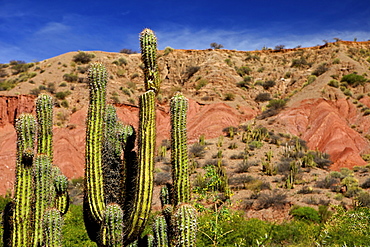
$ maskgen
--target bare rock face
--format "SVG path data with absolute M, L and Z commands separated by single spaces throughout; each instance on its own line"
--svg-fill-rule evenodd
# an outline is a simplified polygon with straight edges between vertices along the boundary
M 85 124 L 87 113 L 87 108 L 84 108 L 71 115 L 70 120 L 66 128 L 58 127 L 54 127 L 54 164 L 60 167 L 63 173 L 69 178 L 76 178 L 84 176 L 85 148 Z M 200 104 L 193 100 L 189 100 L 188 123 L 188 134 L 189 142 L 197 141 L 202 133 L 207 138 L 213 138 L 222 134 L 222 129 L 229 126 L 236 126 L 243 122 L 253 118 L 257 115 L 257 112 L 249 108 L 244 107 L 242 112 L 231 107 L 223 103 L 217 103 L 204 105 Z M 10 96 L 11 101 L 13 105 L 9 105 L 6 97 L 0 97 L 0 104 L 2 111 L 2 125 L 0 125 L 0 182 L 0 194 L 5 194 L 7 190 L 12 190 L 14 183 L 15 170 L 16 138 L 16 134 L 13 126 L 14 120 L 13 116 L 17 116 L 21 111 L 33 112 L 34 98 L 21 97 L 14 99 Z M 157 144 L 159 145 L 163 139 L 170 139 L 170 127 L 169 106 L 160 106 L 157 112 Z M 123 105 L 116 105 L 118 116 L 123 123 L 132 125 L 137 129 L 139 120 L 138 115 L 139 110 L 137 106 Z
M 332 170 L 338 170 L 342 167 L 346 167 L 351 168 L 356 165 L 359 166 L 366 165 L 366 162 L 361 158 L 360 154 L 369 150 L 369 144 L 367 140 L 352 128 L 356 128 L 359 132 L 367 133 L 370 128 L 370 124 L 367 117 L 362 116 L 358 111 L 354 104 L 344 99 L 340 99 L 336 101 L 330 101 L 322 99 L 311 99 L 302 101 L 297 107 L 290 108 L 280 113 L 276 121 L 285 127 L 288 132 L 298 136 L 307 142 L 309 149 L 317 149 L 330 155 L 330 159 L 335 163 L 331 167 Z

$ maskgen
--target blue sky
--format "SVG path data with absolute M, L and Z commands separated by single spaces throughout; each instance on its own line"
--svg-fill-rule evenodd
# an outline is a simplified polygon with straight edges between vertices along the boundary
M 119 1 L 106 0 L 102 1 L 70 0 L 55 1 L 51 0 L 28 1 L 24 0 L 0 0 L 0 63 L 7 63 L 11 60 L 41 61 L 67 52 L 81 50 L 85 51 L 94 50 L 117 52 L 125 47 L 139 52 L 138 35 L 143 28 L 150 28 L 157 33 L 159 50 L 169 46 L 176 49 L 210 49 L 210 43 L 215 42 L 223 45 L 225 49 L 248 50 L 260 49 L 264 46 L 273 48 L 277 45 L 285 45 L 286 49 L 300 45 L 304 47 L 324 44 L 323 40 L 333 41 L 333 38 L 362 41 L 370 39 L 370 0 L 279 0 L 201 1 L 183 0 Z

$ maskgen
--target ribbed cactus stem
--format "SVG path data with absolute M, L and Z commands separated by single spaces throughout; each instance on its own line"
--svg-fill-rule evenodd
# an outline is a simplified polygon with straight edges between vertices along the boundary
M 180 204 L 177 209 L 173 217 L 173 224 L 175 232 L 174 241 L 174 246 L 179 247 L 186 247 L 195 246 L 196 235 L 197 227 L 197 221 L 196 210 L 191 205 L 187 204 Z
M 186 116 L 187 118 L 188 101 L 182 94 L 178 93 L 171 99 L 170 105 L 171 117 L 171 154 L 172 172 L 174 192 L 174 205 L 185 202 L 189 202 L 190 198 L 189 166 L 188 163 L 187 135 L 186 128 Z
M 61 174 L 54 177 L 54 185 L 56 193 L 55 200 L 55 206 L 60 212 L 63 216 L 66 212 L 67 213 L 69 205 L 69 198 L 67 188 L 68 190 L 68 178 L 64 175 Z
M 43 237 L 42 226 L 42 218 L 45 210 L 53 205 L 53 201 L 55 194 L 55 192 L 51 177 L 52 171 L 52 166 L 51 161 L 48 155 L 39 154 L 41 155 L 36 156 L 34 163 L 34 171 L 35 193 L 34 218 L 35 226 L 34 224 L 34 229 L 33 246 L 37 247 L 41 245 Z
M 102 167 L 102 152 L 105 114 L 106 106 L 106 94 L 107 72 L 104 66 L 100 63 L 95 63 L 91 65 L 89 72 L 89 83 L 90 99 L 88 112 L 86 136 L 86 142 L 85 161 L 86 165 L 85 169 L 86 191 L 85 200 L 87 200 L 88 208 L 85 210 L 89 210 L 95 221 L 101 222 L 103 219 L 103 213 L 105 209 Z
M 153 226 L 153 231 L 155 246 L 160 247 L 168 247 L 169 245 L 169 240 L 167 232 L 167 225 L 165 217 L 162 215 L 160 215 L 155 218 Z
M 122 246 L 123 238 L 123 212 L 120 206 L 117 204 L 111 203 L 113 204 L 108 204 L 105 211 L 103 223 L 101 230 L 101 240 L 100 240 L 103 246 L 115 247 L 119 247 Z
M 142 231 L 149 216 L 151 207 L 153 187 L 153 179 L 154 157 L 156 132 L 155 123 L 155 95 L 154 91 L 150 90 L 140 96 L 139 104 L 140 108 L 139 117 L 140 121 L 139 126 L 138 155 L 137 176 L 135 180 L 136 184 L 136 189 L 133 202 L 130 209 L 129 218 L 126 222 L 127 226 L 125 233 L 125 238 L 127 235 L 127 239 L 132 240 Z
M 157 40 L 155 35 L 153 31 L 149 29 L 144 29 L 140 34 L 141 57 L 144 64 L 144 81 L 146 90 L 153 90 L 156 94 L 159 91 L 160 81 L 158 69 L 156 58 L 157 58 Z
M 168 186 L 164 186 L 161 188 L 160 195 L 160 199 L 162 208 L 166 205 L 170 204 L 171 203 L 170 200 L 170 192 Z
M 14 202 L 11 240 L 12 246 L 31 246 L 31 230 L 33 221 L 32 216 L 32 206 L 34 198 L 33 195 L 33 178 L 32 161 L 34 153 L 34 149 L 36 130 L 36 120 L 31 114 L 22 114 L 16 121 L 15 127 L 17 135 L 17 153 L 16 174 L 15 189 Z
M 46 210 L 43 216 L 43 221 L 42 221 L 44 237 L 43 235 L 43 245 L 41 246 L 54 247 L 61 247 L 62 245 L 62 229 L 64 222 L 59 210 L 55 209 L 56 208 L 53 208 Z
M 53 146 L 52 148 L 53 140 L 53 133 L 52 129 L 53 125 L 53 101 L 52 97 L 46 94 L 40 94 L 36 101 L 36 111 L 38 127 L 37 144 L 37 154 L 45 154 L 49 156 L 52 162 L 53 159 Z

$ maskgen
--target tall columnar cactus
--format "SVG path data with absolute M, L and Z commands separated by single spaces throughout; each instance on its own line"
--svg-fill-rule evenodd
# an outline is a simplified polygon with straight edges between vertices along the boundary
M 41 246 L 56 247 L 61 247 L 62 245 L 62 231 L 63 219 L 61 215 L 59 210 L 55 208 L 50 208 L 45 211 L 43 215 L 42 221 L 43 231 L 43 245 Z
M 174 205 L 177 205 L 181 202 L 189 202 L 190 198 L 190 189 L 188 157 L 187 143 L 186 120 L 186 116 L 188 107 L 188 103 L 186 98 L 182 94 L 178 93 L 172 98 L 170 103 L 171 115 L 171 153 L 172 175 L 173 179 Z
M 10 227 L 4 229 L 5 235 L 10 237 L 4 240 L 7 246 L 60 246 L 60 244 L 56 245 L 50 245 L 45 242 L 45 230 L 49 230 L 43 228 L 43 222 L 46 220 L 44 214 L 51 208 L 57 207 L 59 217 L 68 210 L 68 195 L 66 189 L 67 180 L 65 176 L 60 174 L 60 170 L 52 165 L 52 157 L 53 153 L 52 146 L 52 97 L 42 94 L 36 99 L 36 110 L 37 120 L 30 114 L 23 114 L 16 120 L 17 144 L 17 154 L 16 177 L 15 192 L 14 199 L 10 207 L 11 217 L 6 217 L 9 221 L 5 225 Z M 50 231 L 46 234 L 51 238 L 60 238 L 60 233 L 56 234 L 56 231 Z M 36 134 L 37 132 L 37 155 L 35 152 Z M 55 222 L 61 230 L 61 221 L 55 221 Z M 59 198 L 64 203 L 58 203 Z
M 84 204 L 85 222 L 90 238 L 101 246 L 119 246 L 126 245 L 136 240 L 144 228 L 150 212 L 152 199 L 155 139 L 156 135 L 155 120 L 155 95 L 159 88 L 159 81 L 156 60 L 156 39 L 152 30 L 146 29 L 141 34 L 140 39 L 142 46 L 142 57 L 145 67 L 145 86 L 147 90 L 139 99 L 139 125 L 137 155 L 134 150 L 135 132 L 132 127 L 123 125 L 117 122 L 117 116 L 114 107 L 106 105 L 106 96 L 107 74 L 105 67 L 100 63 L 92 64 L 89 73 L 90 98 L 87 123 L 86 142 L 86 159 L 85 178 L 86 182 Z M 110 239 L 117 239 L 116 237 L 112 237 L 110 233 L 117 233 L 118 223 L 107 224 L 110 222 L 119 222 L 113 218 L 117 215 L 112 212 L 112 206 L 107 206 L 111 202 L 115 207 L 116 213 L 118 206 L 123 213 L 122 222 L 122 232 L 123 240 L 113 244 Z M 120 160 L 122 152 L 124 152 L 124 160 Z
M 32 238 L 29 237 L 32 236 L 33 221 L 32 206 L 34 201 L 33 172 L 32 162 L 34 154 L 36 131 L 36 119 L 30 114 L 23 114 L 17 119 L 15 127 L 17 134 L 17 153 L 16 174 L 15 189 L 13 213 L 12 220 L 11 245 L 14 246 L 30 246 Z
M 156 218 L 153 227 L 155 242 L 164 247 L 168 244 L 171 246 L 195 246 L 195 240 L 197 224 L 196 215 L 196 210 L 188 203 L 190 199 L 189 171 L 188 162 L 186 127 L 186 117 L 188 105 L 187 100 L 182 94 L 178 93 L 171 99 L 170 105 L 171 119 L 171 158 L 173 182 L 173 188 L 169 188 L 169 186 L 163 187 L 161 191 L 162 214 Z M 168 205 L 171 201 L 173 205 Z M 166 218 L 166 222 L 162 221 Z M 166 226 L 166 230 L 162 229 Z M 167 241 L 162 240 L 167 238 Z

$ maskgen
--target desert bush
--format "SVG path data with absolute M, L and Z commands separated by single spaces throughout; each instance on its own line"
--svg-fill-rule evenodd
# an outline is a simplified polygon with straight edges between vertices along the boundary
M 194 75 L 195 73 L 199 71 L 200 67 L 198 66 L 190 66 L 186 68 L 186 72 L 185 73 L 187 77 L 187 79 L 188 79 Z
M 78 79 L 78 75 L 71 73 L 69 74 L 67 73 L 63 75 L 63 79 L 68 82 L 76 82 Z
M 88 246 L 92 247 L 97 246 L 96 243 L 92 242 L 89 238 L 84 224 L 83 212 L 82 205 L 75 205 L 71 204 L 69 210 L 65 216 L 64 214 L 63 239 L 63 246 L 73 247 Z
M 119 51 L 120 53 L 129 54 L 135 54 L 138 52 L 131 50 L 133 49 L 129 49 L 126 48 L 122 49 Z
M 30 67 L 34 66 L 34 64 L 32 63 L 27 63 L 24 61 L 14 61 L 14 60 L 10 62 L 10 66 L 13 75 L 16 75 L 23 72 L 27 72 Z
M 247 66 L 243 66 L 236 68 L 236 72 L 242 77 L 246 76 L 244 75 L 249 75 L 252 70 L 252 69 Z
M 164 53 L 165 56 L 172 52 L 174 49 L 174 48 L 167 46 L 166 48 L 165 46 Z
M 286 104 L 286 100 L 282 99 L 274 99 L 270 100 L 268 105 L 267 106 L 269 109 L 280 110 L 284 108 Z
M 251 166 L 252 165 L 248 162 L 246 161 L 242 161 L 244 162 L 241 162 L 237 164 L 237 168 L 235 170 L 236 173 L 244 173 L 248 172 L 248 170 Z
M 276 82 L 273 80 L 268 80 L 264 82 L 263 81 L 262 85 L 265 90 L 267 90 L 272 87 L 276 85 Z
M 200 79 L 202 80 L 199 80 L 195 86 L 195 88 L 197 91 L 200 90 L 200 89 L 208 84 L 208 80 L 204 79 Z
M 203 158 L 205 154 L 205 146 L 198 143 L 193 144 L 190 148 L 189 153 L 191 157 L 194 157 Z
M 245 152 L 239 152 L 241 153 L 231 155 L 230 158 L 231 159 L 235 159 L 233 160 L 238 159 L 244 159 L 247 155 L 247 153 Z
M 361 192 L 357 195 L 356 199 L 357 205 L 355 206 L 360 207 L 366 207 L 370 208 L 370 194 L 367 192 L 363 192 L 365 191 Z
M 211 48 L 214 49 L 220 49 L 224 47 L 222 44 L 219 44 L 215 42 L 212 42 L 210 45 Z
M 343 76 L 341 80 L 341 82 L 346 82 L 350 85 L 354 87 L 358 86 L 359 85 L 364 85 L 364 83 L 368 80 L 365 77 L 357 74 L 351 73 L 353 74 L 348 74 Z
M 308 65 L 308 63 L 304 57 L 301 57 L 297 59 L 293 59 L 292 62 L 291 67 L 302 67 Z
M 90 60 L 96 56 L 93 54 L 89 54 L 85 52 L 79 51 L 78 54 L 74 55 L 72 60 L 77 63 L 87 64 L 88 63 L 92 61 Z
M 335 212 L 325 224 L 320 232 L 320 234 L 317 240 L 317 244 L 320 246 L 368 246 L 368 243 L 370 243 L 370 208 L 361 208 L 347 211 L 343 208 L 339 206 L 335 207 Z
M 260 194 L 257 199 L 257 210 L 270 208 L 271 207 L 279 209 L 282 208 L 288 203 L 286 194 L 278 190 L 274 190 L 274 191 L 263 193 Z
M 90 66 L 78 66 L 77 69 L 78 73 L 84 74 L 88 71 L 89 67 Z
M 329 69 L 327 63 L 323 63 L 319 65 L 311 74 L 315 76 L 319 76 L 326 72 Z
M 112 62 L 114 64 L 118 66 L 127 65 L 128 63 L 126 59 L 127 58 L 122 57 L 120 58 L 119 59 Z
M 231 101 L 235 100 L 235 94 L 233 93 L 226 93 L 224 97 L 224 100 L 227 101 Z
M 328 85 L 333 87 L 338 88 L 339 86 L 339 82 L 337 80 L 333 79 L 329 81 Z
M 260 93 L 256 96 L 255 101 L 257 102 L 261 102 L 270 101 L 271 99 L 271 95 L 268 93 Z
M 318 211 L 310 207 L 295 207 L 297 208 L 293 208 L 290 212 L 290 215 L 297 219 L 304 220 L 313 221 L 311 222 L 319 223 L 321 220 Z
M 328 176 L 321 180 L 320 180 L 315 183 L 315 187 L 319 188 L 328 189 L 334 189 L 334 186 L 340 183 L 340 179 Z
M 71 94 L 71 92 L 67 90 L 68 91 L 65 91 L 57 92 L 55 95 L 56 98 L 60 100 L 64 100 L 65 98 Z

